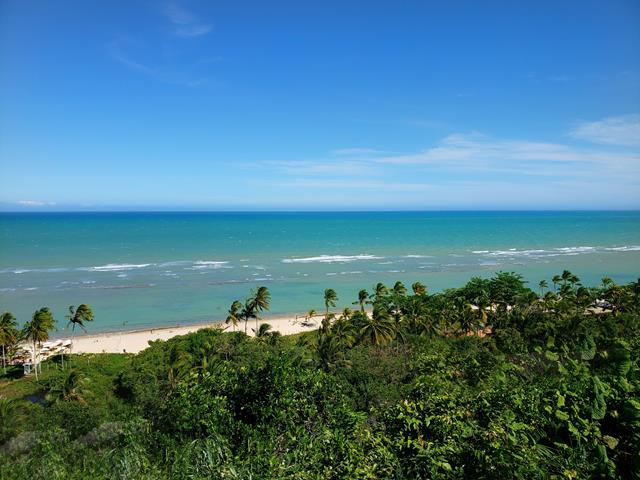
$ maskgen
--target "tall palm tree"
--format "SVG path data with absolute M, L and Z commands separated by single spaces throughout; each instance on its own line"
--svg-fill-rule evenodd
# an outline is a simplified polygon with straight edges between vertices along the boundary
M 370 316 L 366 315 L 362 317 L 362 324 L 360 330 L 360 334 L 363 341 L 375 345 L 384 345 L 390 342 L 393 338 L 395 331 L 395 326 L 393 321 L 386 310 L 380 309 L 374 309 L 373 314 Z
M 231 305 L 228 312 L 228 315 L 225 321 L 226 324 L 232 324 L 234 332 L 241 318 L 240 315 L 243 306 L 240 301 L 236 300 Z
M 415 295 L 425 295 L 427 291 L 427 289 L 425 285 L 418 281 L 412 284 L 412 290 Z
M 541 280 L 539 283 L 539 285 L 541 297 L 544 296 L 544 290 L 547 289 L 548 289 L 548 283 L 545 281 L 547 280 Z
M 25 324 L 22 331 L 22 337 L 32 343 L 32 365 L 35 371 L 36 381 L 38 380 L 37 346 L 49 338 L 49 331 L 53 330 L 54 328 L 55 321 L 49 308 L 44 307 L 34 312 L 32 318 L 33 319 Z
M 406 287 L 404 285 L 401 281 L 397 281 L 394 285 L 393 287 L 393 291 L 394 295 L 401 296 L 402 296 L 406 295 L 407 291 Z
M 257 322 L 257 316 L 254 310 L 251 305 L 251 303 L 248 298 L 244 304 L 240 313 L 240 317 L 244 322 L 244 330 L 245 336 L 247 333 L 247 325 L 249 320 L 255 318 Z
M 2 348 L 2 360 L 4 372 L 6 374 L 6 350 L 16 344 L 19 335 L 16 318 L 9 312 L 4 312 L 0 317 L 0 344 Z
M 326 309 L 326 314 L 328 317 L 329 313 L 329 309 L 330 307 L 334 307 L 336 306 L 336 302 L 338 298 L 336 291 L 330 288 L 326 288 L 324 292 L 324 302 Z
M 252 297 L 249 300 L 250 307 L 253 313 L 253 317 L 256 321 L 256 330 L 258 329 L 259 315 L 262 312 L 269 309 L 270 303 L 270 293 L 267 287 L 261 286 L 254 292 Z
M 374 299 L 376 300 L 380 300 L 380 299 L 388 294 L 388 289 L 383 283 L 379 283 L 375 286 L 374 291 Z
M 369 294 L 366 289 L 361 289 L 358 293 L 358 300 L 352 303 L 354 305 L 359 305 L 360 307 L 360 311 L 363 312 L 365 311 L 365 305 L 367 302 L 369 298 Z
M 230 314 L 234 306 L 238 307 L 239 312 L 237 312 L 238 318 L 244 321 L 245 327 L 245 334 L 247 334 L 247 324 L 249 319 L 255 319 L 256 323 L 255 331 L 258 331 L 259 314 L 263 311 L 268 310 L 270 305 L 270 293 L 264 285 L 251 292 L 240 311 L 239 306 L 240 302 L 234 302 L 230 311 Z
M 69 321 L 67 325 L 67 329 L 72 324 L 72 335 L 70 353 L 73 347 L 76 326 L 80 327 L 86 334 L 87 330 L 84 325 L 85 322 L 90 322 L 94 320 L 94 315 L 89 305 L 85 304 L 80 304 L 76 309 L 73 305 L 68 307 L 69 313 L 66 317 Z M 64 366 L 64 348 L 63 350 L 62 358 Z

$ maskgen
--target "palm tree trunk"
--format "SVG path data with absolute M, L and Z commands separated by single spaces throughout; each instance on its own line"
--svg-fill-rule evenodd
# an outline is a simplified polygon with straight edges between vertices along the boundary
M 3 366 L 4 372 L 6 375 L 6 362 L 5 351 L 5 347 L 3 343 L 2 348 L 2 354 Z
M 34 340 L 33 344 L 32 357 L 32 367 L 33 367 L 35 371 L 36 381 L 38 381 L 38 370 L 36 360 L 36 343 Z
M 71 356 L 74 342 L 75 334 L 75 323 L 74 326 L 72 328 L 72 334 L 71 343 L 69 347 L 69 360 L 68 362 L 70 365 L 71 361 Z M 64 345 L 63 347 L 63 352 L 64 350 Z M 72 368 L 71 365 L 70 368 Z

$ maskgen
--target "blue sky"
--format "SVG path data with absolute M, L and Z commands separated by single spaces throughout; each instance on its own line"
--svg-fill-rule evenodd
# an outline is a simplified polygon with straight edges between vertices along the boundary
M 0 210 L 220 210 L 507 209 L 640 208 L 640 5 L 637 1 L 423 2 L 341 2 L 37 1 L 0 1 L 0 191 Z

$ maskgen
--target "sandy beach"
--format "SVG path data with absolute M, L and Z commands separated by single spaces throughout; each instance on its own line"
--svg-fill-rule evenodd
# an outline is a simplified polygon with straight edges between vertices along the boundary
M 212 323 L 169 327 L 163 327 L 141 330 L 82 335 L 76 335 L 73 344 L 73 353 L 137 353 L 146 348 L 149 341 L 160 340 L 166 340 L 175 336 L 187 334 L 205 328 L 217 326 L 228 327 L 222 322 L 210 322 Z M 267 318 L 259 321 L 259 324 L 267 323 L 271 326 L 273 331 L 277 331 L 284 335 L 288 335 L 313 330 L 317 328 L 320 317 L 316 317 L 310 324 L 304 324 L 304 316 L 289 316 L 285 317 Z M 255 320 L 248 323 L 247 333 L 252 336 L 255 327 Z M 236 327 L 236 331 L 244 331 L 244 324 L 240 324 Z M 231 331 L 233 327 L 229 326 L 226 331 Z

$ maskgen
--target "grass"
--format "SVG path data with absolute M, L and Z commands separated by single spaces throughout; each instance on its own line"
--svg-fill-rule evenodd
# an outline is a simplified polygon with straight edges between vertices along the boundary
M 117 374 L 123 370 L 130 361 L 132 355 L 124 354 L 104 354 L 88 354 L 65 356 L 65 370 L 75 367 L 88 381 L 88 387 L 94 397 L 105 399 L 111 397 L 113 381 Z M 61 360 L 58 356 L 42 362 L 42 372 L 39 376 L 39 381 L 35 380 L 35 375 L 21 376 L 22 368 L 13 366 L 9 367 L 6 374 L 0 373 L 0 396 L 17 399 L 27 399 L 41 394 L 44 386 L 53 381 L 62 374 Z

